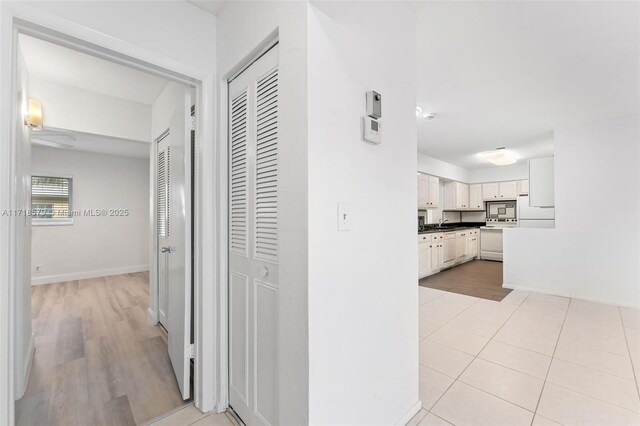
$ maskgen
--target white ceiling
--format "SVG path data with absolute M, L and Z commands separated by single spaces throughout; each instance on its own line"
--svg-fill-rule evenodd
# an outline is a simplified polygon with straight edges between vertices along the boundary
M 186 0 L 189 2 L 203 10 L 204 10 L 216 16 L 218 16 L 221 12 L 227 2 L 226 0 Z
M 639 112 L 640 86 L 640 2 L 572 2 L 512 1 L 508 2 L 423 2 L 414 4 L 418 17 L 417 104 L 427 112 L 437 113 L 433 120 L 418 120 L 418 152 L 470 169 L 489 167 L 473 154 L 503 146 L 513 150 L 522 160 L 553 153 L 552 131 L 557 127 Z
M 21 34 L 20 39 L 20 44 L 25 60 L 30 79 L 44 80 L 127 100 L 152 105 L 168 82 L 168 80 L 121 65 L 74 50 Z
M 104 154 L 147 159 L 150 157 L 150 144 L 146 142 L 117 138 L 106 136 L 73 131 L 62 129 L 47 128 L 39 131 L 32 131 L 31 136 L 32 144 L 37 147 L 44 146 L 50 148 L 63 149 Z

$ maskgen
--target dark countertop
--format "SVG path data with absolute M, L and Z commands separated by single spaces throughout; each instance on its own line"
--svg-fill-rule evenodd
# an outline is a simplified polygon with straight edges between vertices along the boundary
M 433 226 L 428 227 L 423 231 L 419 231 L 418 234 L 423 234 L 443 232 L 454 232 L 460 230 L 472 228 L 476 228 L 487 225 L 483 222 L 472 222 L 450 223 L 447 222 L 443 228 L 434 229 Z

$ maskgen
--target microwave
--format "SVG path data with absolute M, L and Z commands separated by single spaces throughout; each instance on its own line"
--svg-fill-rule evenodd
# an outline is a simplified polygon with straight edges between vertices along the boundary
M 487 202 L 486 209 L 486 219 L 496 219 L 500 220 L 515 219 L 517 218 L 517 210 L 515 201 L 510 201 L 506 202 Z

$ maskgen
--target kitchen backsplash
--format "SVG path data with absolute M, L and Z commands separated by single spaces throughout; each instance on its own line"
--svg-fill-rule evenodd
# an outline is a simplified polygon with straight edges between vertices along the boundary
M 484 211 L 476 212 L 453 212 L 447 211 L 443 213 L 443 218 L 447 220 L 449 223 L 464 222 L 485 222 L 486 218 L 486 215 Z

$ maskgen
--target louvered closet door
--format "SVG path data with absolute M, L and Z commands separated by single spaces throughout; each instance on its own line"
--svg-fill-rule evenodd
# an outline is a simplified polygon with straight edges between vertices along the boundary
M 279 298 L 278 281 L 278 112 L 278 49 L 277 45 L 229 83 L 229 253 L 230 265 L 229 288 L 229 311 L 230 405 L 248 426 L 259 425 L 279 425 L 278 403 L 278 302 Z

